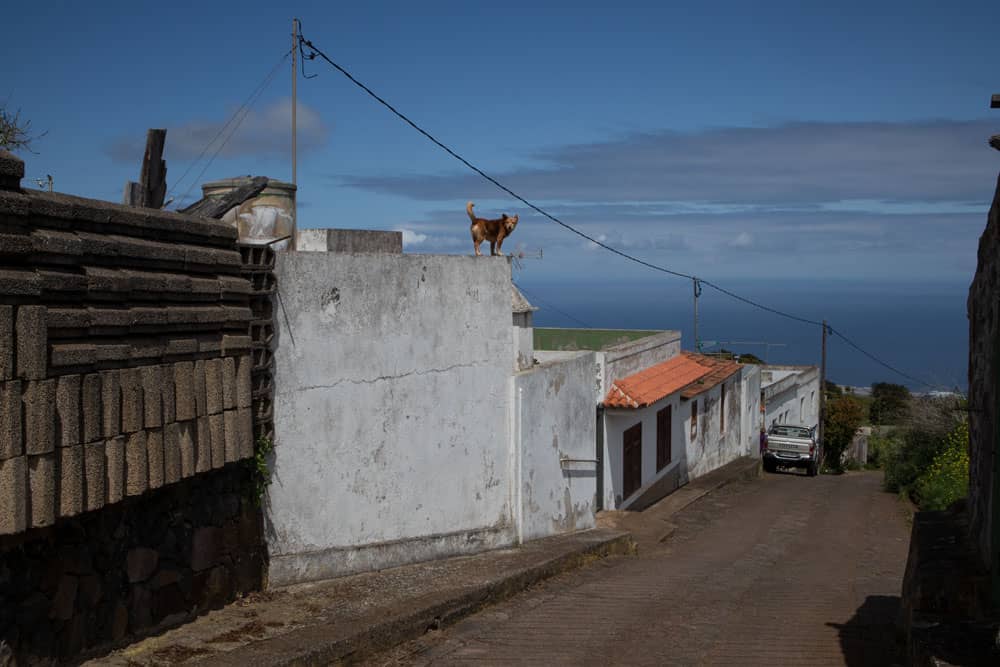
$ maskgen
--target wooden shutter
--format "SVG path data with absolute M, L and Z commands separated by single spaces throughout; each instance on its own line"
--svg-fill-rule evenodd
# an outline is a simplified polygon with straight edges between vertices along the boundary
M 642 427 L 641 422 L 626 430 L 623 434 L 623 499 L 627 498 L 641 487 L 642 481 Z
M 657 412 L 657 471 L 661 470 L 669 464 L 671 460 L 671 447 L 672 443 L 671 439 L 672 429 L 672 406 L 667 406 Z

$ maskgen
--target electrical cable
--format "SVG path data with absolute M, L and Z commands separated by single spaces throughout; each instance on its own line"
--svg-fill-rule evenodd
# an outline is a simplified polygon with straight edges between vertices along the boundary
M 891 365 L 870 353 L 857 344 L 842 333 L 838 331 L 828 324 L 828 331 L 841 339 L 853 348 L 873 361 L 887 369 L 922 386 L 928 387 L 932 389 L 936 386 L 919 379 Z
M 238 107 L 210 141 L 205 146 L 194 161 L 189 164 L 180 177 L 170 188 L 163 199 L 167 200 L 183 181 L 196 164 L 200 161 L 211 147 L 226 131 L 243 110 L 254 103 L 255 99 L 271 81 L 281 65 L 286 61 L 293 49 L 289 49 L 273 67 L 265 78 L 254 89 L 244 102 Z M 187 190 L 177 201 L 179 206 L 194 186 L 189 186 Z M 207 166 L 193 183 L 198 183 Z M 209 166 L 219 151 L 217 150 L 209 162 Z
M 544 217 L 592 243 L 625 259 L 657 271 L 705 285 L 723 294 L 751 306 L 791 320 L 810 325 L 823 326 L 823 322 L 795 315 L 767 306 L 726 289 L 716 284 L 693 275 L 666 268 L 626 253 L 604 243 L 566 223 L 527 200 L 464 158 L 432 135 L 356 78 L 351 73 L 328 57 L 325 53 L 300 34 L 299 44 L 309 48 L 312 52 L 303 56 L 311 60 L 320 57 L 387 109 L 441 149 L 499 189 Z M 902 376 L 923 386 L 932 387 L 934 386 L 903 372 L 867 351 L 827 324 L 828 331 L 836 335 L 858 351 L 882 366 Z

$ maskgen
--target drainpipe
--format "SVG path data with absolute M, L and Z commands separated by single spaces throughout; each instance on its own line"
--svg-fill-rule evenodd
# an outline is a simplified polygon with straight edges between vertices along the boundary
M 604 457 L 603 459 L 605 420 L 604 409 L 603 405 L 598 405 L 596 417 L 597 424 L 596 435 L 596 453 L 595 457 L 596 461 L 597 482 L 596 503 L 595 502 L 596 511 L 600 511 L 604 509 Z

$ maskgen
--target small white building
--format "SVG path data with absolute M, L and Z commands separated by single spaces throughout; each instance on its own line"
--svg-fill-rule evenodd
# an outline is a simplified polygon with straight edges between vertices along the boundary
M 764 428 L 769 428 L 773 425 L 786 423 L 812 427 L 817 425 L 819 420 L 820 376 L 818 366 L 798 366 L 766 365 L 760 367 L 760 389 Z
M 603 434 L 603 509 L 643 509 L 689 481 L 754 450 L 751 446 L 756 440 L 757 428 L 750 435 L 743 432 L 756 421 L 746 416 L 746 395 L 757 397 L 757 367 L 745 367 L 733 361 L 687 352 L 682 352 L 667 360 L 613 381 L 603 399 L 602 423 L 598 423 L 598 432 Z

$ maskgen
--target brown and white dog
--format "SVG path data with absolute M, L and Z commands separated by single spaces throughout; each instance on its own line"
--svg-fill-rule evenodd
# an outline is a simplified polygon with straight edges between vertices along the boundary
M 491 255 L 502 255 L 501 247 L 504 239 L 512 234 L 518 222 L 518 215 L 510 216 L 503 214 L 500 218 L 491 220 L 476 217 L 473 211 L 474 203 L 470 201 L 467 205 L 467 212 L 471 221 L 470 229 L 476 256 L 481 256 L 480 245 L 485 239 L 490 242 Z

